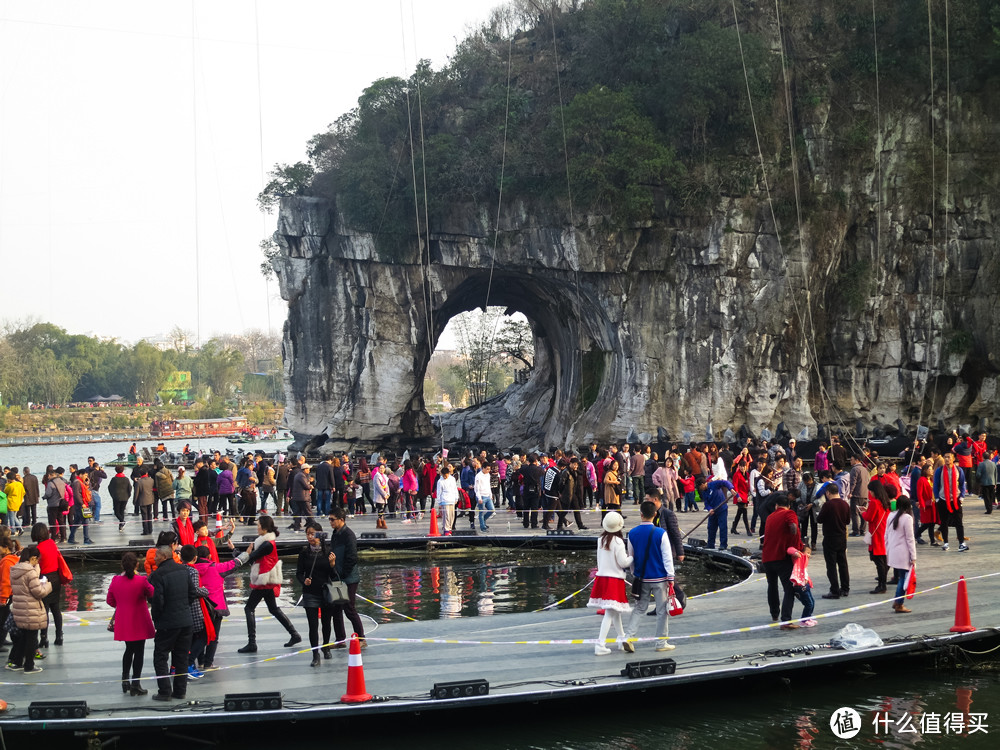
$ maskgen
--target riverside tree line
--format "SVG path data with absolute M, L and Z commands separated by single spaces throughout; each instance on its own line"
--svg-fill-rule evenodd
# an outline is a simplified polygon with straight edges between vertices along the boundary
M 191 371 L 191 399 L 227 398 L 238 386 L 250 384 L 249 373 L 276 371 L 280 365 L 280 337 L 256 330 L 216 337 L 197 347 L 192 344 L 193 336 L 178 327 L 171 331 L 169 347 L 161 349 L 145 341 L 129 344 L 113 339 L 71 333 L 51 323 L 30 321 L 6 324 L 0 333 L 0 397 L 4 406 L 25 405 L 29 403 L 58 404 L 116 395 L 139 402 L 153 402 L 174 371 Z M 247 395 L 270 399 L 281 396 L 266 387 L 264 393 Z

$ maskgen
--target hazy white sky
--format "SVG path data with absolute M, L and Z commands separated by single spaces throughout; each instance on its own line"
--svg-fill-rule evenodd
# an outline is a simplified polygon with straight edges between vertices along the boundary
M 0 319 L 38 317 L 71 331 L 130 340 L 165 333 L 178 324 L 205 338 L 253 327 L 280 331 L 286 309 L 273 279 L 268 286 L 259 272 L 259 241 L 273 231 L 276 218 L 259 213 L 255 201 L 265 173 L 276 163 L 304 159 L 306 140 L 355 105 L 362 90 L 376 78 L 409 74 L 417 58 L 428 58 L 440 69 L 468 27 L 485 20 L 497 0 L 0 0 L 0 261 L 4 282 Z

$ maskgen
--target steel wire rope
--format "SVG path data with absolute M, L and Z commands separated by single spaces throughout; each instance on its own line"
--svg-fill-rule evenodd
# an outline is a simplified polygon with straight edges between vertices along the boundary
M 944 232 L 941 291 L 942 337 L 944 332 L 944 319 L 948 272 L 950 263 L 948 258 L 949 236 L 950 160 L 950 56 L 949 10 L 948 0 L 945 0 L 945 32 L 946 94 L 945 127 L 946 152 L 945 161 L 945 179 L 943 207 L 944 213 Z M 943 337 L 938 352 L 938 375 L 934 381 L 931 405 L 936 403 L 942 360 L 945 354 Z M 932 84 L 930 108 L 933 123 L 934 99 L 933 82 Z M 935 151 L 933 138 L 931 147 L 932 159 L 932 166 L 935 166 Z M 930 0 L 927 0 L 929 17 L 929 34 L 933 32 L 930 20 Z M 936 200 L 936 183 L 932 182 L 932 197 Z M 932 223 L 936 211 L 932 208 Z M 932 253 L 934 251 L 932 230 Z
M 412 108 L 410 98 L 409 85 L 404 88 L 406 102 L 411 168 L 411 180 L 417 237 L 417 246 L 420 265 L 423 277 L 422 290 L 422 297 L 424 304 L 424 315 L 427 333 L 428 349 L 428 359 L 433 353 L 434 347 L 433 343 L 432 320 L 430 313 L 431 301 L 429 283 L 429 268 L 424 265 L 423 249 L 421 245 L 421 230 L 415 164 L 415 157 L 412 116 Z M 406 63 L 405 17 L 403 9 L 403 0 L 399 1 L 401 25 L 401 36 L 405 71 Z
M 882 267 L 881 240 L 882 213 L 883 209 L 882 192 L 882 152 L 883 144 L 881 127 L 879 62 L 876 9 L 875 0 L 872 0 L 873 48 L 875 83 L 876 142 L 875 147 L 876 181 L 876 198 L 877 202 L 876 217 L 876 230 L 874 254 L 875 292 L 875 302 L 873 314 L 873 326 L 877 321 L 877 317 L 882 311 L 882 293 L 885 284 L 880 282 L 887 273 Z M 869 344 L 866 361 L 866 371 L 870 364 L 874 346 Z
M 501 164 L 493 247 L 484 309 L 484 313 L 488 316 L 489 304 L 498 246 L 503 195 L 503 186 L 505 175 L 506 157 L 508 133 L 510 95 L 511 85 L 512 55 L 513 33 L 509 40 L 504 125 Z M 493 348 L 497 331 L 497 321 L 493 319 L 491 336 L 487 350 L 487 359 L 485 377 L 486 383 L 483 390 L 483 400 L 485 401 L 488 393 L 490 369 L 493 357 Z
M 579 274 L 580 256 L 576 240 L 575 216 L 565 120 L 565 109 L 561 87 L 561 75 L 559 69 L 558 44 L 555 23 L 555 13 L 557 6 L 553 5 L 549 12 L 552 34 L 555 73 L 559 106 L 561 135 L 563 145 L 567 190 L 567 196 L 570 224 L 570 239 L 576 258 L 575 264 L 571 264 L 574 275 L 575 296 L 574 303 L 577 322 L 577 346 L 574 355 L 574 369 L 579 375 L 578 391 L 580 395 L 580 403 L 582 407 L 583 387 L 582 343 L 583 329 L 582 302 L 580 292 Z
M 753 105 L 752 95 L 746 63 L 735 0 L 731 0 L 735 27 L 748 98 L 748 102 L 761 168 L 761 174 L 779 252 L 784 255 L 769 184 L 767 178 L 766 167 Z M 820 394 L 828 419 L 831 412 L 829 405 L 831 399 L 826 389 L 818 359 L 810 340 L 806 340 L 806 349 L 817 376 Z M 800 321 L 804 320 L 800 312 L 795 294 L 790 294 L 795 314 Z M 781 49 L 782 67 L 784 67 L 784 46 L 781 38 L 780 17 L 778 30 Z M 853 440 L 843 421 L 838 418 L 848 440 Z M 784 265 L 785 282 L 789 282 L 787 264 Z M 811 342 L 815 341 L 815 331 L 811 330 Z M 786 116 L 791 117 L 790 110 Z
M 195 0 L 191 0 L 191 75 L 192 97 L 192 132 L 194 143 L 193 187 L 194 229 L 195 259 L 196 315 L 196 340 L 199 347 L 201 346 L 201 276 L 199 234 L 199 191 L 198 168 L 198 128 L 197 105 L 197 46 L 196 42 L 197 34 Z
M 930 291 L 928 303 L 927 338 L 924 361 L 927 378 L 924 383 L 920 405 L 918 411 L 918 433 L 923 414 L 931 370 L 931 359 L 934 336 L 934 311 L 936 252 L 934 247 L 936 200 L 936 166 L 935 149 L 934 94 L 935 88 L 933 50 L 933 28 L 931 2 L 927 0 L 928 34 L 929 50 L 928 54 L 930 89 L 929 104 L 930 154 L 931 184 L 930 198 L 931 202 L 930 223 L 930 254 L 929 277 Z M 934 406 L 936 401 L 938 377 L 935 375 L 931 401 L 927 404 L 928 414 L 928 423 L 933 417 Z M 945 258 L 941 288 L 942 300 L 942 311 L 945 290 L 947 258 Z M 943 351 L 938 352 L 938 372 L 940 372 L 940 358 Z M 916 456 L 913 449 L 911 459 L 911 465 Z M 931 425 L 927 424 L 928 437 Z
M 429 349 L 428 358 L 432 355 L 436 346 L 434 330 L 433 297 L 430 285 L 430 271 L 431 261 L 427 176 L 424 128 L 422 113 L 422 97 L 419 74 L 420 62 L 417 52 L 417 42 L 415 20 L 415 14 L 413 8 L 413 0 L 410 0 L 411 14 L 411 29 L 412 33 L 415 64 L 414 80 L 416 85 L 421 154 L 424 218 L 426 237 L 425 243 L 427 262 L 427 290 L 428 300 L 427 315 L 429 320 L 428 339 Z M 442 438 L 443 436 L 443 421 L 442 423 Z
M 263 141 L 262 95 L 260 52 L 259 17 L 258 0 L 254 0 L 255 51 L 258 113 L 258 126 L 259 160 L 261 184 L 262 192 L 266 186 L 265 177 Z M 265 273 L 264 277 L 265 283 L 265 296 L 266 302 L 265 307 L 267 319 L 268 332 L 269 336 L 272 331 L 270 308 L 271 299 L 270 292 L 270 273 Z M 267 217 L 262 212 L 262 222 L 265 238 L 267 234 Z

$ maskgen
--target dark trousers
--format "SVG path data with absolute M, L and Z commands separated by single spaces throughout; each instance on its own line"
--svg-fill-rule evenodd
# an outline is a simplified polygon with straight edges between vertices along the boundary
M 302 527 L 303 518 L 309 523 L 314 521 L 312 511 L 308 501 L 296 500 L 291 500 L 291 512 L 293 516 L 293 527 L 296 531 Z
M 22 522 L 25 527 L 33 526 L 37 521 L 37 504 L 23 504 L 21 510 Z
M 956 529 L 958 538 L 957 540 L 960 544 L 964 543 L 964 534 L 963 513 L 961 505 L 953 512 L 948 512 L 946 501 L 942 500 L 938 500 L 937 505 L 940 522 L 940 532 L 944 543 L 948 544 L 948 527 L 951 526 Z
M 794 564 L 793 558 L 789 557 L 783 560 L 764 563 L 763 566 L 767 581 L 767 600 L 772 619 L 778 618 L 783 622 L 791 619 L 792 609 L 795 599 L 794 590 L 790 578 Z M 779 600 L 778 587 L 779 581 L 783 591 L 780 602 L 780 612 L 779 609 Z
M 331 608 L 335 639 L 337 643 L 346 641 L 343 618 L 345 614 L 352 625 L 356 634 L 361 638 L 365 638 L 363 624 L 355 605 L 358 583 L 351 583 L 346 585 L 348 590 L 348 602 L 336 605 Z
M 34 668 L 34 660 L 38 644 L 38 630 L 26 630 L 22 629 L 14 639 L 11 651 L 9 655 L 9 662 L 23 667 L 25 671 L 32 671 Z
M 53 538 L 58 537 L 59 541 L 66 541 L 67 537 L 67 529 L 66 520 L 67 516 L 64 516 L 58 507 L 47 507 L 48 524 Z
M 747 504 L 743 503 L 736 504 L 736 511 L 731 528 L 730 533 L 736 533 L 739 522 L 742 519 L 746 534 L 750 535 L 751 532 L 748 520 Z
M 126 514 L 127 501 L 119 501 L 115 500 L 113 503 L 113 511 L 115 516 L 120 523 L 124 523 Z
M 981 493 L 980 493 L 984 503 L 986 513 L 988 514 L 992 513 L 993 507 L 996 501 L 996 490 L 995 485 L 981 485 Z
M 523 500 L 523 508 L 522 523 L 524 528 L 537 528 L 538 524 L 538 512 L 540 504 L 540 497 L 530 497 L 526 495 Z
M 144 651 L 146 640 L 126 641 L 122 662 L 122 681 L 130 679 L 137 680 L 140 678 L 144 663 Z
M 186 695 L 189 661 L 189 655 L 192 639 L 192 626 L 179 628 L 157 629 L 154 639 L 153 662 L 158 684 L 158 691 L 162 696 L 171 694 L 175 697 L 182 697 Z M 171 690 L 170 665 L 174 666 L 173 687 Z
M 268 497 L 271 497 L 276 506 L 277 502 L 275 498 L 275 490 L 273 486 L 266 485 L 268 486 L 261 486 L 259 490 L 260 500 L 260 511 L 262 512 L 266 511 Z
M 877 579 L 877 588 L 884 590 L 886 589 L 888 568 L 887 559 L 887 555 L 875 555 L 870 553 L 870 557 L 876 567 Z
M 815 549 L 818 535 L 818 528 L 816 518 L 810 510 L 800 519 L 800 531 L 803 542 L 808 538 L 811 538 L 810 548 Z M 809 532 L 811 528 L 811 536 Z
M 48 579 L 52 587 L 51 592 L 42 600 L 51 619 L 55 628 L 55 632 L 56 638 L 61 638 L 63 630 L 63 622 L 62 613 L 60 608 L 61 590 L 62 583 L 58 571 L 42 572 Z M 41 641 L 46 644 L 48 637 L 48 627 L 41 630 Z
M 849 569 L 846 554 L 846 548 L 831 548 L 824 543 L 823 551 L 827 574 L 830 585 L 830 594 L 841 595 L 847 593 L 850 587 Z
M 254 612 L 258 604 L 263 600 L 268 611 L 286 630 L 291 635 L 297 635 L 297 631 L 288 618 L 277 604 L 274 589 L 270 588 L 252 588 L 244 607 L 247 619 L 249 642 L 256 643 Z
M 208 512 L 208 496 L 198 496 L 196 499 L 200 520 L 207 520 Z
M 215 639 L 207 644 L 201 664 L 202 668 L 208 668 L 213 666 L 215 655 L 218 647 L 222 624 L 225 616 L 218 610 L 213 610 L 211 616 L 216 635 Z
M 305 607 L 308 629 L 310 646 L 314 649 L 320 646 L 325 646 L 331 642 L 332 607 L 325 605 L 321 609 L 314 607 Z M 322 622 L 322 642 L 319 641 L 320 619 Z M 319 656 L 315 652 L 313 656 Z
M 142 520 L 142 535 L 152 535 L 152 515 L 153 505 L 141 505 L 140 509 Z
M 633 504 L 637 504 L 643 500 L 644 496 L 644 476 L 630 476 L 632 493 Z

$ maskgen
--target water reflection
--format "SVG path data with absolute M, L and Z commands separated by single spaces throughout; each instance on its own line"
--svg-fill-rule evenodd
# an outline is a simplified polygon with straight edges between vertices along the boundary
M 500 551 L 491 555 L 439 561 L 424 558 L 404 561 L 361 561 L 359 594 L 382 606 L 418 620 L 477 616 L 530 611 L 552 604 L 586 586 L 595 573 L 592 555 L 542 552 L 513 553 Z M 106 591 L 119 567 L 112 563 L 89 563 L 74 567 L 74 581 L 64 586 L 64 612 L 106 610 Z M 684 581 L 691 594 L 722 587 L 733 582 L 732 578 L 703 568 L 696 561 L 684 565 Z M 250 593 L 248 572 L 239 571 L 225 579 L 225 590 L 232 611 L 241 606 Z M 282 607 L 293 607 L 302 593 L 297 580 L 281 588 L 279 600 Z M 359 601 L 359 610 L 381 622 L 398 621 L 398 617 L 376 606 Z M 588 593 L 584 592 L 559 606 L 568 608 L 586 606 Z M 294 564 L 286 564 L 286 570 L 294 570 Z

